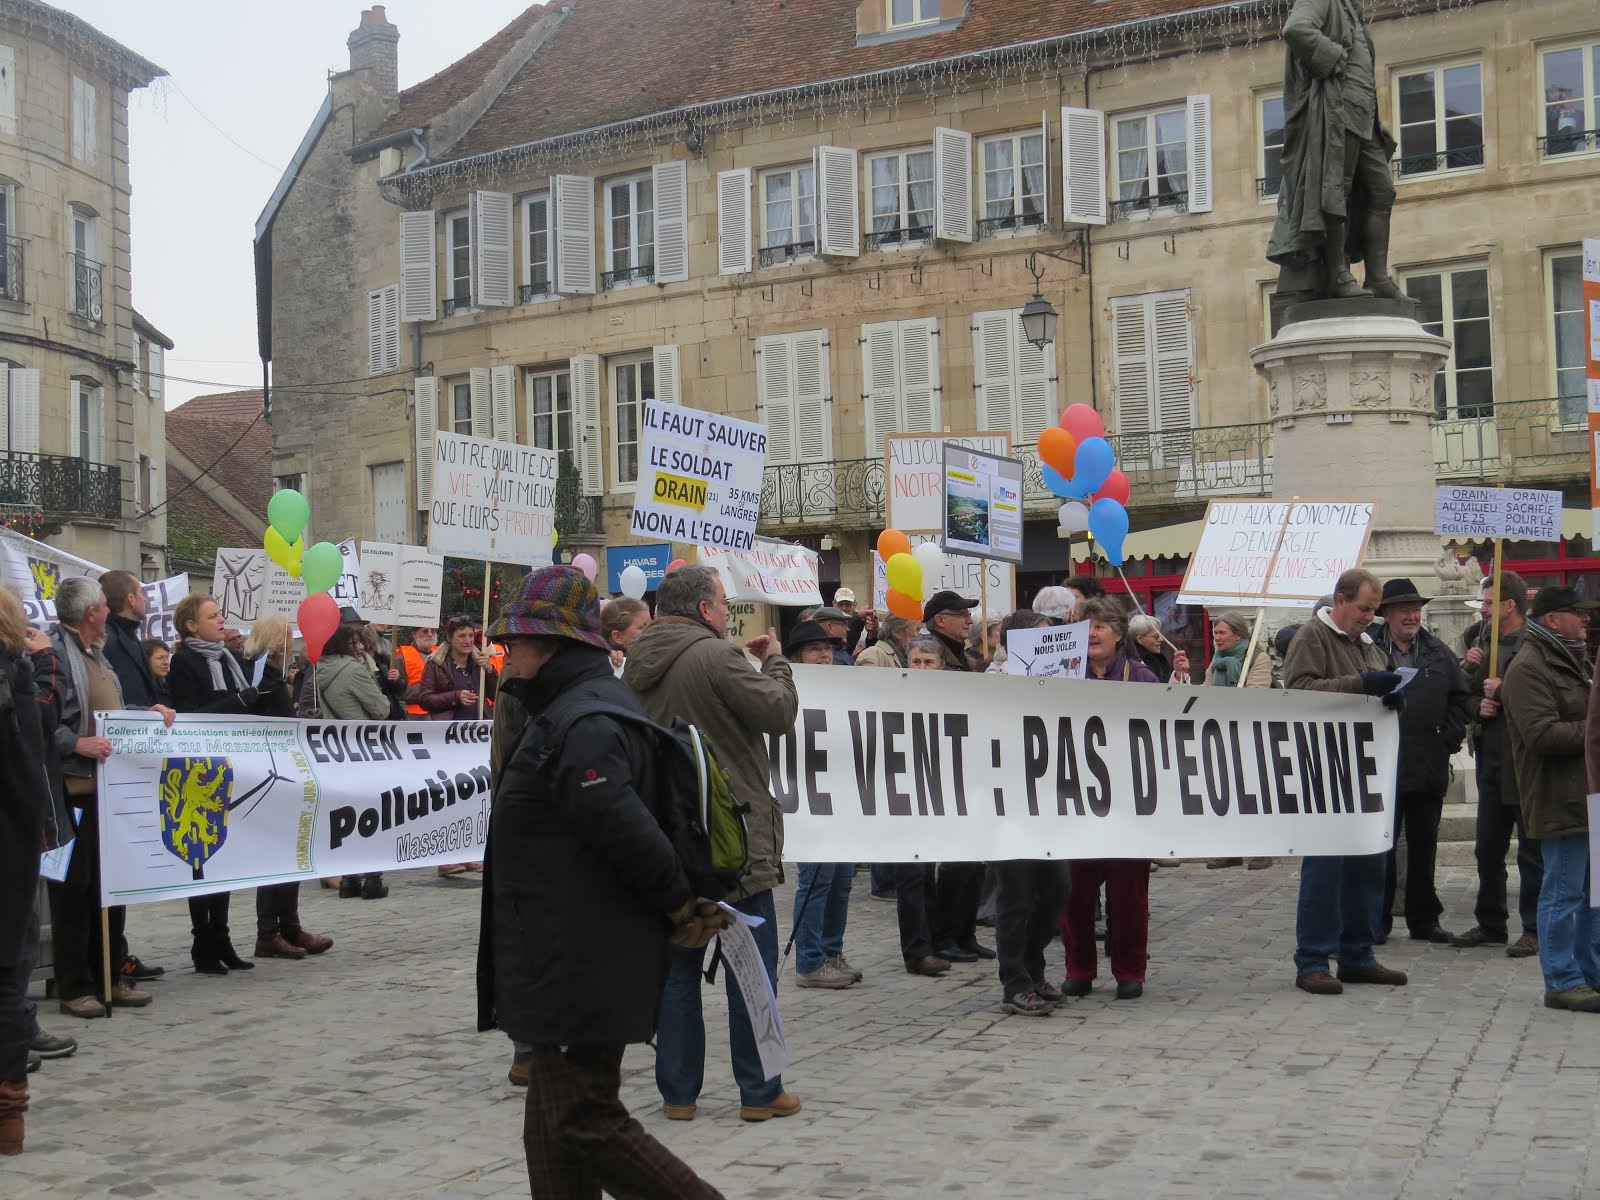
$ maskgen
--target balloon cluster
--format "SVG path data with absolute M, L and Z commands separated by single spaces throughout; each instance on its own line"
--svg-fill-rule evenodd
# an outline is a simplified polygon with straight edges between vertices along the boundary
M 1131 489 L 1126 475 L 1117 467 L 1114 449 L 1104 435 L 1103 421 L 1093 408 L 1080 402 L 1067 407 L 1058 426 L 1043 430 L 1037 444 L 1045 485 L 1054 495 L 1067 501 L 1059 509 L 1060 525 L 1071 534 L 1089 531 L 1113 566 L 1121 567 L 1124 561 L 1123 546 L 1130 526 L 1126 505 Z
M 924 602 L 936 588 L 945 566 L 945 555 L 936 542 L 924 542 L 913 549 L 907 535 L 897 529 L 886 529 L 878 536 L 877 552 L 884 565 L 889 587 L 886 604 L 892 614 L 914 621 L 921 620 Z
M 270 560 L 282 567 L 292 578 L 302 579 L 307 595 L 297 609 L 296 621 L 310 662 L 317 662 L 328 639 L 337 628 L 340 620 L 339 606 L 329 593 L 338 583 L 343 573 L 343 556 L 338 546 L 328 542 L 319 542 L 307 548 L 304 541 L 304 531 L 309 522 L 310 508 L 305 496 L 293 488 L 275 492 L 268 504 L 269 527 L 263 537 L 263 546 Z

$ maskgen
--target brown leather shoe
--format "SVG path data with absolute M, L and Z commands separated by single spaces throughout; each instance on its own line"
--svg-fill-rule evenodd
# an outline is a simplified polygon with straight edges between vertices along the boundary
M 941 975 L 951 969 L 951 963 L 947 960 L 934 954 L 917 957 L 906 957 L 905 962 L 907 972 L 914 975 L 933 976 Z
M 663 1112 L 667 1120 L 675 1121 L 691 1121 L 695 1119 L 697 1105 L 693 1104 L 677 1105 L 663 1103 Z
M 1341 965 L 1338 969 L 1338 978 L 1341 982 L 1356 984 L 1375 984 L 1393 986 L 1405 986 L 1408 982 L 1408 977 L 1405 972 L 1385 967 L 1380 964 L 1375 963 L 1358 967 L 1348 967 Z
M 1295 983 L 1297 988 L 1315 995 L 1337 995 L 1342 993 L 1343 985 L 1326 970 L 1307 972 L 1297 975 Z
M 1516 958 L 1523 958 L 1536 956 L 1539 951 L 1539 941 L 1537 935 L 1533 933 L 1524 932 L 1516 942 L 1507 947 L 1505 952 L 1507 957 Z
M 756 1122 L 793 1115 L 801 1111 L 801 1100 L 796 1096 L 783 1090 L 770 1104 L 757 1106 L 741 1106 L 740 1119 L 749 1122 Z
M 293 945 L 304 951 L 308 955 L 317 955 L 325 952 L 333 946 L 333 939 L 325 935 L 307 932 L 302 929 L 293 931 L 284 935 L 285 939 Z
M 254 958 L 274 958 L 294 960 L 304 959 L 308 952 L 286 940 L 280 932 L 265 936 L 259 936 L 255 945 Z

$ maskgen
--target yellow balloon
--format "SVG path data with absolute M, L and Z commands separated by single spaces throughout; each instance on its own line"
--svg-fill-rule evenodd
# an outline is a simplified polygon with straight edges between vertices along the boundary
M 280 563 L 291 578 L 300 579 L 302 574 L 302 559 L 305 547 L 303 534 L 289 549 L 285 560 Z
M 263 546 L 270 560 L 280 565 L 286 566 L 291 552 L 291 546 L 275 527 L 268 526 L 263 539 Z
M 922 594 L 923 571 L 921 566 L 912 555 L 905 553 L 897 553 L 890 558 L 886 564 L 886 574 L 890 588 L 911 597 L 916 597 Z

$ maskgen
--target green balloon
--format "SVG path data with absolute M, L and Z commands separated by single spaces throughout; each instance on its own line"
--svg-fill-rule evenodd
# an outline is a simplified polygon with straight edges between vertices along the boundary
M 309 504 L 299 491 L 292 489 L 284 489 L 273 494 L 268 505 L 269 522 L 289 544 L 293 544 L 300 536 L 309 521 Z
M 302 561 L 302 577 L 308 595 L 330 591 L 339 581 L 343 572 L 343 559 L 339 546 L 326 542 L 319 542 L 305 550 Z

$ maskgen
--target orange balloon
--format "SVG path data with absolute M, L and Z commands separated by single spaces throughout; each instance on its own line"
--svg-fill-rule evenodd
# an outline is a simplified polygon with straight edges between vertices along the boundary
M 1040 434 L 1037 445 L 1040 458 L 1045 464 L 1069 479 L 1075 474 L 1075 459 L 1077 448 L 1077 439 L 1065 429 L 1057 425 L 1046 429 Z
M 892 614 L 912 621 L 918 621 L 922 619 L 923 607 L 916 599 L 904 593 L 891 588 L 888 593 L 886 602 L 889 610 Z
M 895 529 L 885 529 L 879 536 L 877 543 L 877 549 L 880 559 L 885 563 L 897 553 L 910 554 L 912 549 L 909 539 L 905 534 Z

